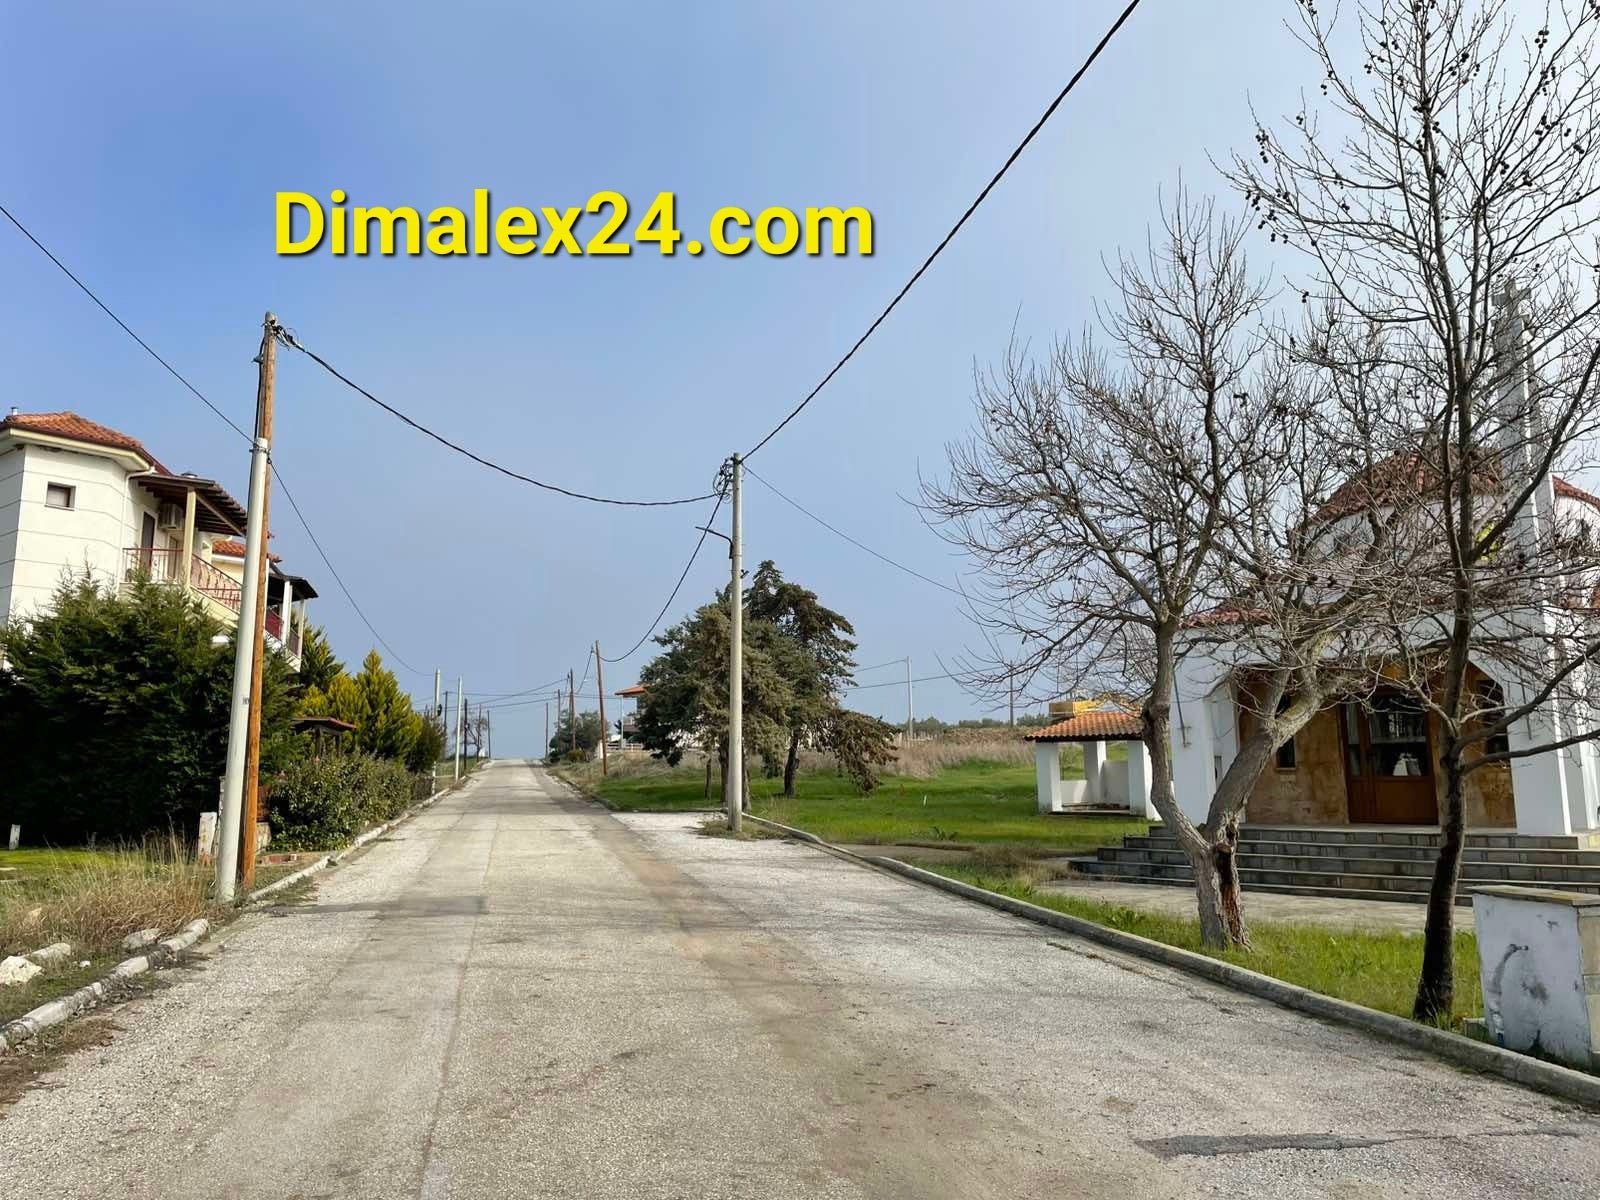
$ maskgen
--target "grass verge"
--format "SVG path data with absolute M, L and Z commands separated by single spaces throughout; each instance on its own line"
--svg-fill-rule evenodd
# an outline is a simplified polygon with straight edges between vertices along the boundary
M 802 772 L 794 798 L 783 798 L 781 779 L 758 777 L 751 779 L 751 804 L 754 814 L 811 832 L 831 842 L 868 845 L 923 844 L 978 847 L 1007 846 L 1037 856 L 1080 854 L 1147 832 L 1149 822 L 1128 816 L 1042 815 L 1037 813 L 1033 767 L 971 758 L 938 768 L 928 779 L 889 773 L 868 795 L 859 793 L 849 779 L 830 769 Z M 562 766 L 558 772 L 581 790 L 620 811 L 667 812 L 714 808 L 720 803 L 714 778 L 711 799 L 706 799 L 704 768 L 671 768 L 655 762 L 620 765 L 603 779 L 594 763 Z
M 66 961 L 48 965 L 28 983 L 0 989 L 0 1021 L 14 1019 L 32 1008 L 92 980 L 128 953 L 121 948 L 122 939 L 138 929 L 157 928 L 164 937 L 199 917 L 216 920 L 226 911 L 211 899 L 212 869 L 197 862 L 175 843 L 123 849 L 6 851 L 0 854 L 0 866 L 17 867 L 0 887 L 0 955 L 22 955 L 60 941 L 71 945 Z
M 1423 936 L 1399 931 L 1340 930 L 1327 927 L 1264 921 L 1250 922 L 1254 950 L 1217 951 L 1202 944 L 1197 920 L 1140 912 L 1120 906 L 1035 889 L 1037 878 L 1029 870 L 918 864 L 938 874 L 1118 930 L 1219 959 L 1329 996 L 1408 1018 L 1421 966 Z M 1455 938 L 1455 1011 L 1449 1025 L 1457 1027 L 1462 1019 L 1482 1015 L 1476 935 L 1463 930 Z

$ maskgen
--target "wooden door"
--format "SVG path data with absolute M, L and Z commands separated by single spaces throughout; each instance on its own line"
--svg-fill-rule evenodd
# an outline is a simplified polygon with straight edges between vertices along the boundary
M 1365 703 L 1349 701 L 1340 708 L 1350 820 L 1355 823 L 1438 824 L 1438 812 L 1427 714 L 1418 702 L 1397 692 L 1380 692 Z
M 142 516 L 139 559 L 142 570 L 147 573 L 151 573 L 153 569 L 156 532 L 156 519 L 150 514 L 145 512 Z

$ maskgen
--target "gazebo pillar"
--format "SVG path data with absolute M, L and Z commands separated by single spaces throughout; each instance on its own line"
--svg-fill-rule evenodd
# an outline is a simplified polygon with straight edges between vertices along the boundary
M 1152 780 L 1152 765 L 1148 749 L 1143 740 L 1132 740 L 1127 743 L 1128 749 L 1128 803 L 1131 814 L 1158 821 L 1160 817 L 1151 802 Z
M 1062 797 L 1059 742 L 1035 741 L 1037 810 L 1040 813 L 1060 812 L 1062 805 Z
M 1102 741 L 1087 741 L 1082 743 L 1085 790 L 1084 801 L 1090 804 L 1098 804 L 1105 803 L 1102 769 L 1106 761 L 1106 743 Z

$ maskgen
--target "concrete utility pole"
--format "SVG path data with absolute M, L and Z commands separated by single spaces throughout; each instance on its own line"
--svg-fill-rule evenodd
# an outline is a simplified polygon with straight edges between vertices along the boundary
M 912 669 L 912 662 L 909 656 L 905 659 L 906 671 L 907 699 L 907 714 L 906 731 L 907 745 L 910 745 L 914 735 L 914 715 Z
M 742 830 L 743 775 L 742 686 L 743 641 L 742 634 L 742 486 L 743 456 L 737 453 L 732 456 L 731 489 L 731 537 L 729 724 L 726 801 L 729 830 L 737 834 Z
M 253 885 L 255 871 L 256 829 L 259 818 L 259 799 L 260 717 L 263 683 L 265 621 L 270 570 L 267 542 L 270 535 L 270 469 L 264 477 L 260 500 L 261 518 L 261 537 L 257 603 L 251 628 L 252 656 L 240 855 L 242 884 L 248 889 Z M 270 468 L 270 444 L 273 433 L 273 417 L 277 323 L 274 315 L 270 311 L 264 315 L 262 341 L 258 357 L 257 435 L 269 443 L 268 463 Z
M 576 671 L 567 671 L 567 748 L 576 754 L 578 749 L 578 686 L 575 681 Z
M 240 849 L 250 729 L 260 706 L 250 704 L 258 640 L 250 634 L 257 628 L 257 611 L 260 606 L 266 533 L 265 501 L 271 437 L 261 429 L 263 391 L 270 404 L 275 318 L 267 313 L 259 363 L 257 429 L 252 448 L 247 507 L 246 544 L 234 668 L 220 827 L 217 844 L 215 893 L 218 900 L 225 903 L 234 898 Z M 248 840 L 253 851 L 253 824 Z
M 486 759 L 492 760 L 492 716 L 486 708 L 480 705 L 480 710 L 484 723 L 484 755 Z
M 439 720 L 443 729 L 444 723 L 441 690 L 441 671 L 436 668 L 435 677 L 433 718 Z M 431 767 L 432 790 L 436 791 L 438 765 L 437 756 Z
M 1015 706 L 1014 675 L 1008 677 L 1008 727 L 1015 728 Z
M 600 741 L 603 777 L 608 774 L 608 729 L 606 721 L 604 697 L 603 668 L 599 642 L 596 640 L 594 649 L 596 669 L 600 728 Z
M 454 761 L 454 779 L 459 781 L 461 775 L 464 704 L 464 686 L 462 677 L 458 677 L 457 700 L 457 713 Z
M 543 746 L 544 753 L 540 757 L 547 757 L 549 752 L 549 714 L 550 704 L 548 700 L 544 703 L 544 724 L 545 730 Z M 557 704 L 559 709 L 559 691 L 557 697 Z

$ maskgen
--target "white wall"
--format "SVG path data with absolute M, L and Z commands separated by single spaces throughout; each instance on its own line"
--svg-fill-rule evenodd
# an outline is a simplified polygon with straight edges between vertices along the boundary
M 25 447 L 15 446 L 0 454 L 0 621 L 4 620 L 9 607 L 18 536 L 18 525 L 23 484 L 22 480 L 25 463 Z
M 81 574 L 86 568 L 103 585 L 121 581 L 126 548 L 137 545 L 142 514 L 156 512 L 156 500 L 128 480 L 129 473 L 117 460 L 97 454 L 29 444 L 3 461 L 20 456 L 24 462 L 17 499 L 9 514 L 0 506 L 0 556 L 10 558 L 8 586 L 3 598 L 5 615 L 25 616 L 46 607 L 66 573 Z M 73 509 L 57 509 L 46 505 L 46 488 L 52 482 L 75 488 Z

